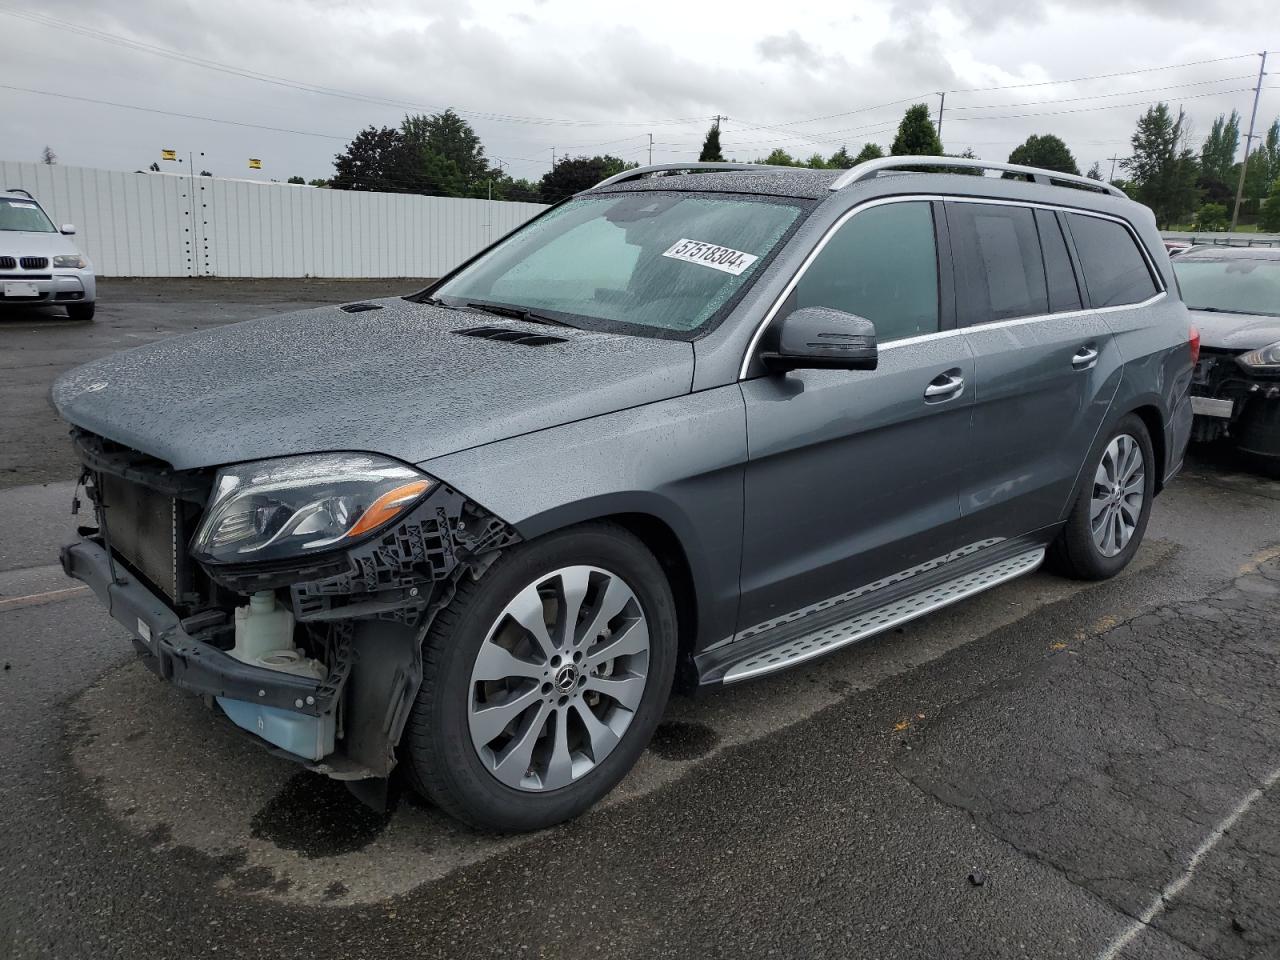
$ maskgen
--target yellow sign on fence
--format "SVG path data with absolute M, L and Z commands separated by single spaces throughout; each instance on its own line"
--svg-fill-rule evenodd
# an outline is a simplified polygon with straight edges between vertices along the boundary
M 166 149 L 162 149 L 162 160 L 171 161 L 177 160 L 177 155 L 176 150 Z
M 262 163 L 260 159 L 254 158 L 249 158 L 248 164 L 250 169 L 262 169 Z

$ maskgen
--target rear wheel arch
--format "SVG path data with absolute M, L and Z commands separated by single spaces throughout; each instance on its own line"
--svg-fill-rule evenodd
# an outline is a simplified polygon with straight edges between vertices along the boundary
M 1167 467 L 1167 453 L 1164 420 L 1158 408 L 1152 404 L 1144 404 L 1135 407 L 1129 411 L 1139 417 L 1143 422 L 1147 430 L 1153 450 L 1154 464 L 1154 493 L 1159 494 L 1162 490 L 1164 477 Z

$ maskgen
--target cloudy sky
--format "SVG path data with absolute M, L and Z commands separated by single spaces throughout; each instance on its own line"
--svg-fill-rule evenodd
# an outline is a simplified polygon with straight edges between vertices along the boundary
M 146 167 L 167 148 L 206 154 L 195 162 L 221 176 L 273 178 L 328 176 L 333 154 L 366 124 L 395 125 L 405 113 L 454 107 L 475 125 L 488 150 L 514 176 L 538 178 L 556 155 L 605 152 L 644 161 L 653 135 L 655 161 L 694 159 L 711 116 L 722 114 L 725 155 L 748 161 L 779 146 L 803 156 L 873 141 L 888 145 L 905 105 L 923 100 L 936 112 L 939 91 L 947 91 L 943 130 L 946 148 L 1001 159 L 1030 133 L 1055 133 L 1067 140 L 1082 169 L 1125 151 L 1136 119 L 1147 103 L 1162 99 L 1187 109 L 1197 143 L 1218 113 L 1236 108 L 1247 115 L 1262 49 L 1280 50 L 1280 23 L 1273 0 L 944 0 L 940 2 L 667 2 L 607 4 L 582 0 L 396 0 L 375 4 L 329 0 L 49 0 L 37 6 L 0 0 L 0 159 L 35 160 L 47 143 L 65 164 L 129 170 Z M 1258 115 L 1261 129 L 1280 114 L 1280 57 L 1277 52 Z M 247 170 L 249 156 L 263 159 L 262 172 Z

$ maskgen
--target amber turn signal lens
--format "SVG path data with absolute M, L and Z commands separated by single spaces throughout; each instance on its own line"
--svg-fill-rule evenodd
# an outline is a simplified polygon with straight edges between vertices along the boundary
M 346 534 L 347 538 L 358 537 L 376 528 L 399 514 L 405 506 L 425 493 L 433 486 L 434 481 L 424 479 L 410 482 L 389 491 L 376 499 Z

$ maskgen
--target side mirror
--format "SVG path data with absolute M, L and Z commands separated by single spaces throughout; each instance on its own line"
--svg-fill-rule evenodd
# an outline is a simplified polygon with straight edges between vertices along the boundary
M 60 228 L 60 232 L 64 235 L 75 235 L 76 229 L 74 225 L 70 224 L 63 224 Z
M 801 369 L 873 370 L 877 368 L 878 354 L 874 323 L 863 317 L 826 307 L 807 307 L 792 312 L 773 328 L 760 356 L 765 365 L 771 372 L 784 372 Z

